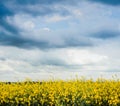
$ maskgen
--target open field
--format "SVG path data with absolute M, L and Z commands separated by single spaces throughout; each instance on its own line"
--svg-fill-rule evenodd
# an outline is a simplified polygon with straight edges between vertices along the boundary
M 99 79 L 95 81 L 91 80 L 79 79 L 75 79 L 77 80 L 61 81 L 63 80 L 55 81 L 51 81 L 35 82 L 29 81 L 13 83 L 7 83 L 1 82 L 0 85 L 0 106 L 120 106 L 120 80 L 111 80 Z

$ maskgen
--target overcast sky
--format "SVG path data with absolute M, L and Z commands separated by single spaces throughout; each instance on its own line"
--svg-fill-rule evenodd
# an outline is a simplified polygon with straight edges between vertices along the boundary
M 40 80 L 52 78 L 67 79 L 73 78 L 77 75 L 78 76 L 85 76 L 88 78 L 96 78 L 100 76 L 104 76 L 106 78 L 110 78 L 111 76 L 116 74 L 119 79 L 120 77 L 120 0 L 0 0 L 0 81 L 14 81 L 23 80 L 26 78 L 30 78 L 34 80 Z

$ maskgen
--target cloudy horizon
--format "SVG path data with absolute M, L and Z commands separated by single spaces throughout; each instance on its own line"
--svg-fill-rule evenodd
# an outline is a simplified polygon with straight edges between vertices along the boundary
M 84 76 L 87 78 L 97 78 L 101 76 L 106 78 L 110 78 L 114 75 L 117 75 L 118 78 L 120 78 L 120 20 L 120 1 L 116 0 L 59 0 L 23 0 L 25 1 L 17 0 L 1 0 L 0 5 L 0 81 L 13 81 L 24 80 L 25 78 L 29 78 L 35 80 L 44 80 L 52 78 L 59 79 L 68 79 L 75 78 L 77 74 L 77 76 Z

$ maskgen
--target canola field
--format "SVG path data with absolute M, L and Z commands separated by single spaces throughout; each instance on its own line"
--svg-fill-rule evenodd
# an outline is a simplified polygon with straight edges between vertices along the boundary
M 63 80 L 55 81 L 51 81 L 35 82 L 29 81 L 13 83 L 6 83 L 0 82 L 0 106 L 120 106 L 120 80 L 111 80 L 99 79 L 95 81 L 91 80 L 81 80 L 75 79 L 77 80 L 61 81 Z

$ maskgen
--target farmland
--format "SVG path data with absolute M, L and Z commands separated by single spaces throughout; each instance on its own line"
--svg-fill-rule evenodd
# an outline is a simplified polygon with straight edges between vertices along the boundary
M 0 82 L 0 106 L 44 106 L 120 106 L 120 80 L 111 80 L 99 79 L 95 81 L 94 81 L 91 79 L 87 80 L 83 79 L 78 79 L 74 80 L 70 80 L 66 81 L 61 80 L 53 81 L 54 80 L 48 81 L 36 82 L 30 81 L 18 82 L 14 83 L 10 83 Z

